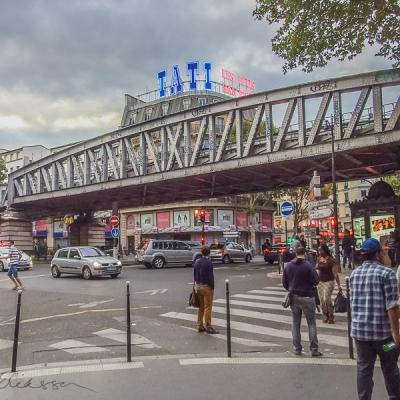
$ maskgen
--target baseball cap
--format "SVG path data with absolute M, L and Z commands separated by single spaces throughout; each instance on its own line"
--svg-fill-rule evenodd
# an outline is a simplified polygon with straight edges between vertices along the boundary
M 368 253 L 375 253 L 380 251 L 381 249 L 381 245 L 379 241 L 377 239 L 373 238 L 367 238 L 363 243 L 361 247 L 361 251 Z

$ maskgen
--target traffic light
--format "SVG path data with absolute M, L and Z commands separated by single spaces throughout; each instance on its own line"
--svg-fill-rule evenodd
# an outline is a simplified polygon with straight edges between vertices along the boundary
M 310 222 L 310 226 L 312 227 L 316 227 L 317 225 L 317 221 L 314 219 L 313 218 Z
M 200 222 L 205 223 L 206 219 L 206 211 L 204 209 L 200 209 L 199 213 L 200 221 Z
M 330 217 L 330 225 L 332 228 L 336 227 L 337 223 L 337 221 L 335 217 Z
M 201 236 L 201 240 L 199 241 L 201 241 L 201 245 L 204 246 L 205 244 L 205 237 L 203 236 Z

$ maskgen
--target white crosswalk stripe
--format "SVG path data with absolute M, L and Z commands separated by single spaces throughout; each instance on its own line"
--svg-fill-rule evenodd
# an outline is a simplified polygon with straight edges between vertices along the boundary
M 282 304 L 287 292 L 283 287 L 275 286 L 269 286 L 259 290 L 250 290 L 245 293 L 239 293 L 231 295 L 230 304 L 232 330 L 235 334 L 233 342 L 252 347 L 262 347 L 264 343 L 273 338 L 292 340 L 292 318 L 290 308 L 284 309 Z M 342 314 L 335 316 L 336 324 L 324 324 L 317 315 L 318 337 L 320 344 L 343 348 L 348 347 L 346 315 Z M 226 300 L 218 297 L 214 302 L 212 323 L 217 327 L 226 328 L 226 311 L 225 306 Z M 172 319 L 189 322 L 194 324 L 197 320 L 196 310 L 192 308 L 187 308 L 187 312 L 168 312 L 161 315 L 162 317 Z M 308 340 L 308 331 L 306 321 L 303 317 L 302 326 L 302 335 L 303 341 Z M 265 336 L 266 340 L 259 340 L 259 336 Z M 280 344 L 279 340 L 275 340 L 271 343 Z M 224 339 L 225 335 L 219 338 Z
M 8 349 L 9 348 L 13 347 L 13 341 L 2 339 L 0 339 L 0 350 Z
M 127 336 L 126 332 L 112 328 L 109 329 L 106 329 L 101 331 L 95 332 L 92 334 L 102 337 L 115 341 L 122 343 L 127 343 Z M 136 346 L 148 349 L 158 348 L 160 347 L 145 337 L 137 334 L 131 334 L 131 341 L 132 345 L 136 345 Z

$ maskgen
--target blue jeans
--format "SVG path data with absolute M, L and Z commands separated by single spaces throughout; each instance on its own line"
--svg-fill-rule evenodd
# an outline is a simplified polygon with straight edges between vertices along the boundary
M 8 277 L 10 277 L 12 276 L 16 278 L 18 277 L 18 270 L 17 268 L 18 264 L 12 264 L 10 263 L 8 267 L 8 274 L 7 272 Z
M 314 297 L 301 297 L 294 295 L 292 299 L 291 309 L 292 311 L 292 319 L 293 321 L 292 326 L 293 346 L 296 351 L 302 351 L 301 336 L 301 321 L 303 311 L 306 318 L 309 332 L 309 336 L 310 348 L 311 352 L 318 352 L 318 343 L 316 321 L 316 305 Z
M 398 365 L 399 353 L 400 352 L 398 348 L 384 353 L 382 345 L 392 340 L 389 338 L 381 341 L 363 341 L 355 340 L 357 349 L 357 385 L 359 400 L 371 400 L 374 383 L 373 380 L 374 367 L 377 356 L 379 356 L 382 370 L 384 377 L 386 389 L 389 396 L 389 400 L 400 400 L 400 377 Z

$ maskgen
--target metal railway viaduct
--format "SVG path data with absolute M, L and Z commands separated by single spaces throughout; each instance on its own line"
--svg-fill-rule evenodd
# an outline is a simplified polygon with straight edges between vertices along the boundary
M 8 187 L 0 197 L 0 207 L 7 207 L 26 213 L 31 218 L 110 209 L 113 202 L 118 201 L 119 207 L 158 204 L 308 184 L 314 170 L 318 170 L 324 183 L 331 179 L 330 163 L 333 139 L 338 180 L 348 180 L 388 174 L 400 169 L 400 69 L 393 69 L 337 78 L 268 91 L 211 104 L 125 127 L 80 143 L 22 168 L 9 175 Z M 216 128 L 216 118 L 225 121 L 221 130 Z M 282 117 L 278 123 L 277 110 L 281 110 Z M 327 127 L 326 119 L 333 122 Z

